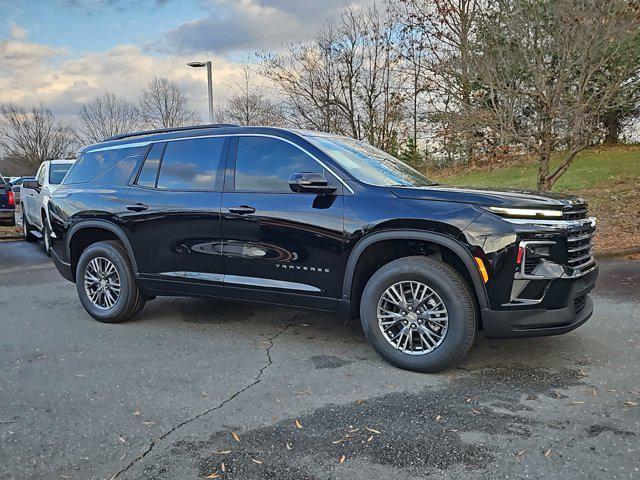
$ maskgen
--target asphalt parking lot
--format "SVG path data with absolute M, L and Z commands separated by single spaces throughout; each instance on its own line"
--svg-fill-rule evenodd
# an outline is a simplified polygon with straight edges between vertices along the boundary
M 150 302 L 136 320 L 121 325 L 105 325 L 92 320 L 82 309 L 73 285 L 63 280 L 36 244 L 0 242 L 0 477 L 4 479 L 149 478 L 176 479 L 218 478 L 249 479 L 505 478 L 622 479 L 640 478 L 640 261 L 602 260 L 594 317 L 583 327 L 565 336 L 518 340 L 492 340 L 481 337 L 460 367 L 435 375 L 404 372 L 385 363 L 367 346 L 358 324 L 324 314 L 220 301 L 164 298 Z

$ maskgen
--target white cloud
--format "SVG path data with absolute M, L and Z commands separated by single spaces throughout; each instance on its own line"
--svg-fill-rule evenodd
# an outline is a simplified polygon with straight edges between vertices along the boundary
M 208 5 L 210 13 L 205 17 L 182 24 L 166 33 L 165 40 L 160 46 L 164 50 L 186 52 L 205 51 L 219 53 L 246 51 L 253 53 L 260 50 L 279 48 L 282 44 L 304 40 L 312 35 L 331 17 L 338 15 L 341 9 L 348 5 L 365 5 L 373 3 L 373 0 L 362 0 L 351 2 L 343 0 L 306 1 L 294 0 L 209 0 Z
M 191 99 L 192 107 L 204 116 L 207 110 L 205 70 L 186 67 L 185 57 L 173 55 L 157 56 L 146 53 L 135 45 L 120 45 L 108 51 L 90 53 L 71 59 L 67 50 L 25 42 L 0 41 L 0 102 L 13 102 L 26 107 L 42 101 L 64 121 L 73 122 L 80 104 L 105 92 L 111 92 L 129 99 L 136 98 L 144 84 L 155 76 L 164 76 L 176 81 L 183 87 Z M 222 101 L 227 90 L 226 85 L 240 71 L 240 65 L 221 58 L 212 58 L 214 66 L 214 87 L 217 100 Z
M 9 33 L 12 39 L 23 39 L 27 37 L 28 33 L 28 31 L 24 28 L 17 24 L 12 22 L 10 26 L 10 30 Z

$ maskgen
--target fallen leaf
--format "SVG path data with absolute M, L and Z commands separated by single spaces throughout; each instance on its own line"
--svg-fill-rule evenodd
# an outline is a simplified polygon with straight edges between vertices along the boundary
M 631 406 L 637 406 L 638 404 L 638 403 L 634 401 L 629 400 L 625 402 L 626 405 Z
M 518 457 L 522 456 L 525 452 L 525 450 L 520 450 L 522 451 L 517 452 L 516 455 Z
M 593 396 L 597 396 L 598 395 L 598 391 L 597 389 L 593 389 L 592 392 Z
M 364 400 L 360 399 L 359 399 L 354 402 L 358 405 L 360 405 L 364 403 Z
M 360 428 L 351 428 L 351 429 L 347 431 L 350 433 L 354 433 L 360 430 L 358 429 Z
M 221 470 L 222 472 L 226 472 L 226 466 L 224 462 L 222 462 L 221 465 Z
M 366 430 L 372 433 L 380 435 L 381 433 L 381 432 L 375 429 L 369 427 L 365 427 Z
M 303 427 L 301 423 L 297 418 L 295 421 L 295 423 L 296 427 L 300 429 L 304 428 Z
M 527 398 L 528 401 L 536 400 L 538 398 L 534 395 L 528 395 Z
M 339 460 L 339 464 L 343 464 L 346 459 L 346 457 L 344 454 L 340 456 Z
M 291 444 L 287 442 L 285 445 L 287 450 L 292 450 L 292 446 Z
M 208 479 L 214 479 L 221 478 L 221 475 L 219 473 L 215 472 L 203 478 Z
M 479 414 L 481 413 L 480 411 L 476 409 L 472 409 L 471 412 L 471 413 L 475 414 Z
M 261 460 L 251 458 L 251 460 L 255 463 L 260 465 L 263 464 L 263 461 L 259 461 Z
M 470 403 L 472 400 L 472 398 L 470 397 L 466 399 L 465 402 L 466 403 Z
M 568 402 L 568 405 L 580 405 L 586 403 L 583 401 L 571 400 L 573 401 Z
M 440 415 L 436 415 L 435 420 L 437 421 L 441 421 L 443 417 Z
M 221 451 L 215 451 L 213 452 L 214 454 L 223 455 L 231 453 L 231 450 L 223 450 Z
M 151 421 L 143 421 L 142 423 L 147 426 L 154 425 L 155 425 L 155 422 Z
M 336 440 L 331 443 L 333 444 L 338 444 L 343 442 L 343 439 L 338 439 L 340 440 Z
M 550 449 L 548 449 L 548 450 L 544 452 L 544 456 L 547 457 L 549 457 L 551 454 L 552 453 Z
M 126 443 L 125 437 L 124 439 L 122 436 L 120 436 L 118 437 L 118 438 L 122 443 Z
M 238 434 L 237 433 L 232 431 L 231 434 L 234 440 L 238 442 L 240 442 L 240 438 Z
M 367 442 L 371 442 L 373 440 L 374 436 L 375 435 L 372 435 L 368 437 Z
M 134 416 L 140 416 L 142 412 L 139 410 L 135 410 L 133 413 Z

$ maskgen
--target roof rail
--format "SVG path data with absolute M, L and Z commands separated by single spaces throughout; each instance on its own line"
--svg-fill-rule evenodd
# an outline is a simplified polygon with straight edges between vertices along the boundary
M 143 131 L 134 132 L 123 134 L 116 135 L 105 139 L 104 141 L 109 141 L 120 140 L 126 138 L 140 136 L 163 133 L 182 131 L 215 128 L 233 127 L 237 127 L 240 125 L 230 124 L 207 124 L 205 125 L 185 126 Z

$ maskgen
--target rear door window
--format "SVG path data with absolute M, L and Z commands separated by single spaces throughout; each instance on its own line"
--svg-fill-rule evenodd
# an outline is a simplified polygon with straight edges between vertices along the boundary
M 208 191 L 221 189 L 221 176 L 219 172 L 220 162 L 226 149 L 226 137 L 211 137 L 167 142 L 160 164 L 160 170 L 157 182 L 157 189 L 189 191 Z
M 158 173 L 158 169 L 166 143 L 157 143 L 152 146 L 147 156 L 136 181 L 136 185 L 152 188 L 156 187 Z

